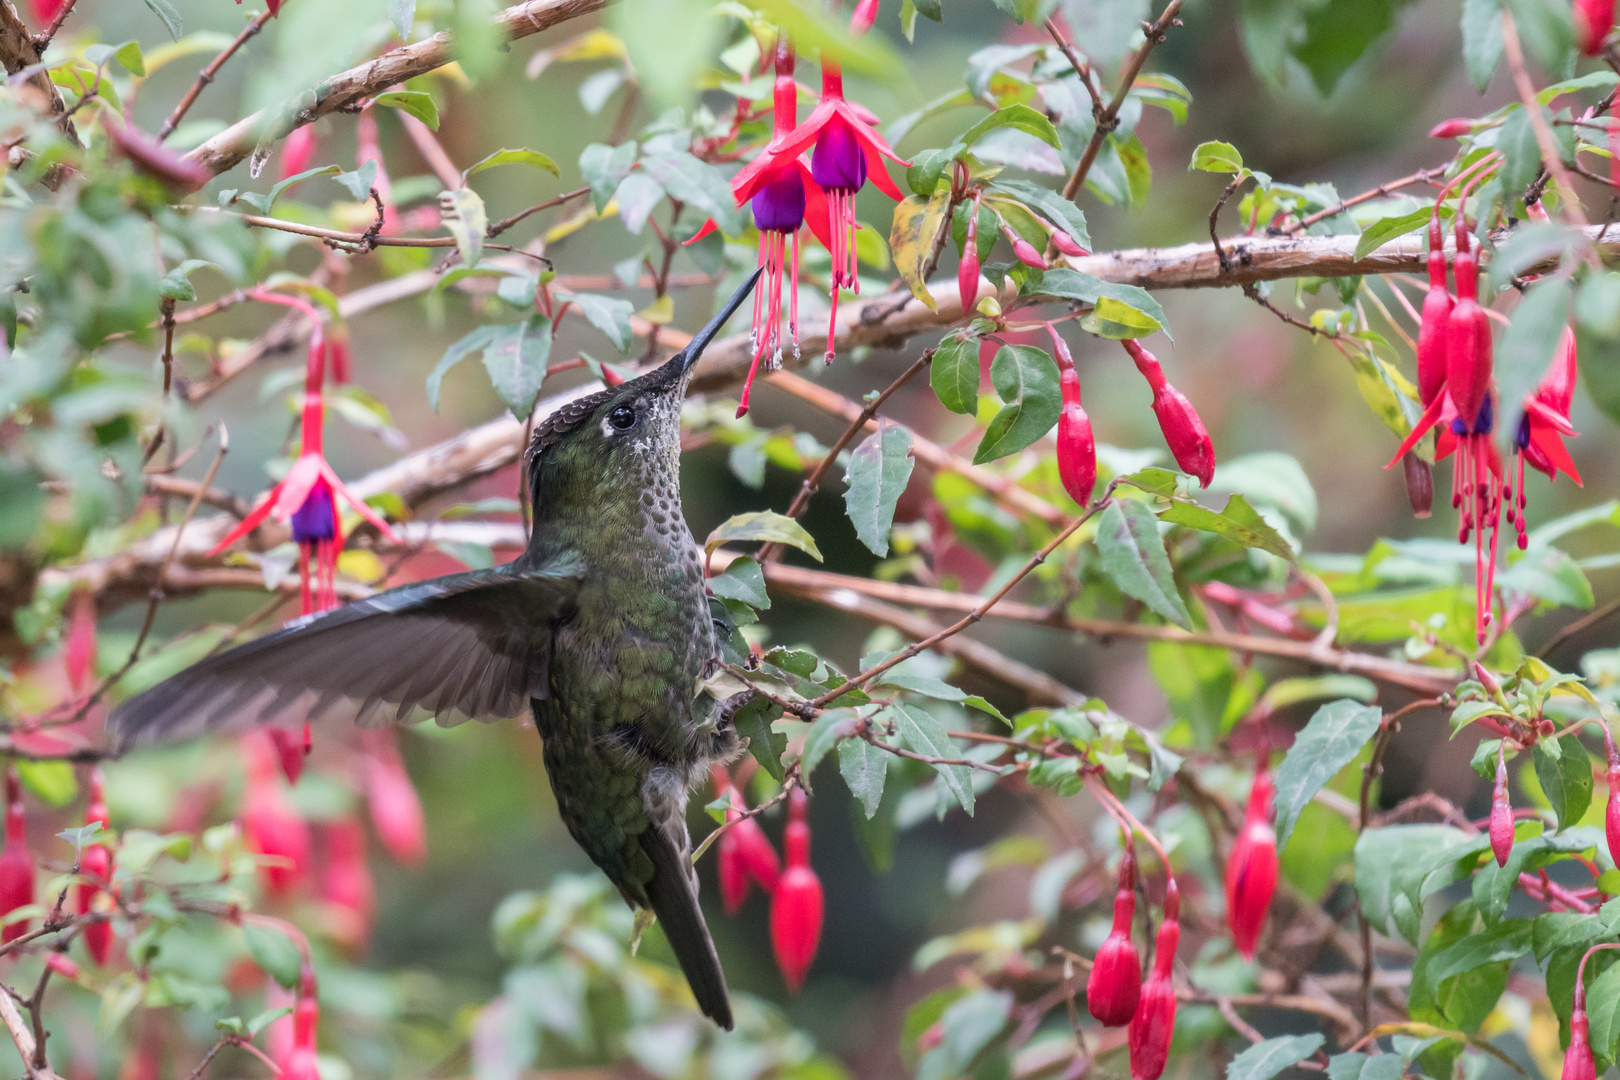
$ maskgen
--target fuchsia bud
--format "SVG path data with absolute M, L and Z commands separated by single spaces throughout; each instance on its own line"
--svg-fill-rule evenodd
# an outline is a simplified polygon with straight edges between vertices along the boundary
M 1154 391 L 1152 406 L 1166 441 L 1181 470 L 1198 478 L 1204 488 L 1212 481 L 1215 459 L 1212 442 L 1200 418 L 1188 399 L 1166 379 L 1156 358 L 1135 340 L 1127 339 L 1121 342 Z
M 1574 23 L 1578 45 L 1586 56 L 1596 56 L 1602 52 L 1604 40 L 1615 21 L 1615 0 L 1574 0 L 1573 9 Z
M 1023 263 L 1033 268 L 1044 270 L 1049 269 L 1050 265 L 1041 253 L 1027 241 L 1007 230 L 1006 235 L 1011 239 L 1015 256 Z
M 1604 722 L 1601 726 L 1606 750 L 1608 795 L 1605 813 L 1605 829 L 1609 852 L 1616 865 L 1620 867 L 1620 753 L 1608 724 Z
M 1166 1066 L 1174 1028 L 1176 997 L 1171 978 L 1175 953 L 1179 943 L 1179 891 L 1172 877 L 1168 882 L 1164 908 L 1164 917 L 1157 932 L 1153 969 L 1142 988 L 1136 1013 L 1131 1019 L 1127 1035 L 1132 1080 L 1158 1080 Z
M 1488 830 L 1492 850 L 1498 866 L 1505 866 L 1514 842 L 1514 819 L 1507 792 L 1507 772 L 1505 762 L 1505 740 L 1499 747 L 1499 754 L 1488 824 Z
M 267 725 L 264 730 L 269 737 L 276 751 L 279 764 L 290 786 L 296 786 L 301 775 L 306 759 L 312 748 L 311 726 L 306 721 L 300 734 L 277 725 Z
M 1060 252 L 1066 256 L 1075 257 L 1084 257 L 1091 253 L 1077 242 L 1065 232 L 1059 229 L 1054 229 L 1050 237 L 1053 246 Z
M 306 124 L 296 128 L 288 134 L 283 143 L 280 158 L 280 179 L 286 179 L 308 170 L 317 147 L 317 138 L 313 125 Z
M 980 276 L 980 263 L 977 240 L 979 201 L 976 196 L 970 208 L 962 254 L 958 270 L 958 287 L 964 317 L 971 316 L 977 299 Z
M 376 908 L 375 886 L 366 856 L 365 830 L 356 818 L 346 817 L 328 824 L 325 831 L 326 861 L 320 884 L 321 897 L 335 910 L 339 939 L 353 945 L 362 945 L 369 936 Z
M 823 890 L 818 877 L 809 865 L 809 829 L 805 818 L 808 799 L 801 788 L 795 788 L 789 799 L 789 820 L 784 833 L 786 864 L 773 895 L 770 922 L 773 951 L 780 970 L 790 989 L 795 992 L 800 989 L 819 946 L 824 910 Z
M 19 908 L 33 903 L 35 895 L 35 866 L 27 844 L 25 808 L 22 799 L 20 779 L 16 769 L 13 765 L 6 774 L 7 805 L 5 819 L 5 847 L 0 853 L 0 919 Z M 0 943 L 7 943 L 23 935 L 29 926 L 26 920 L 17 920 L 6 924 L 0 934 Z
M 1428 133 L 1428 137 L 1436 139 L 1447 139 L 1460 137 L 1471 132 L 1475 122 L 1467 118 L 1452 118 L 1436 124 Z
M 349 334 L 345 323 L 339 321 L 334 323 L 328 328 L 326 343 L 328 361 L 333 380 L 337 383 L 344 384 L 350 382 L 352 377 L 352 351 Z
M 1135 861 L 1133 848 L 1127 846 L 1120 865 L 1111 932 L 1097 951 L 1086 987 L 1087 1007 L 1093 1017 L 1106 1026 L 1120 1026 L 1130 1022 L 1137 1011 L 1142 988 L 1141 959 L 1131 935 L 1135 902 Z
M 1476 252 L 1471 248 L 1458 251 L 1455 262 L 1457 297 L 1450 314 L 1445 348 L 1446 386 L 1463 424 L 1470 432 L 1474 431 L 1489 392 L 1492 375 L 1493 357 L 1492 338 L 1488 318 L 1477 300 L 1478 265 Z M 1459 249 L 1465 241 L 1466 233 L 1459 230 Z
M 1561 1080 L 1596 1080 L 1595 1062 L 1589 1035 L 1589 1020 L 1585 1004 L 1585 992 L 1582 978 L 1586 956 L 1578 967 L 1572 999 L 1572 1010 L 1570 1018 L 1570 1040 L 1566 1050 L 1561 1073 Z
M 241 825 L 248 847 L 266 859 L 260 870 L 268 890 L 274 896 L 284 895 L 306 876 L 310 863 L 310 836 L 307 824 L 291 804 L 276 778 L 277 756 L 268 737 L 257 731 L 242 737 L 241 745 L 247 758 L 247 773 L 241 809 Z
M 83 693 L 95 671 L 97 652 L 97 633 L 95 601 L 93 591 L 82 589 L 74 592 L 69 604 L 68 626 L 64 643 L 64 665 L 70 687 L 75 694 Z
M 1225 884 L 1229 926 L 1236 946 L 1245 959 L 1253 960 L 1259 935 L 1275 890 L 1279 867 L 1275 832 L 1273 827 L 1275 786 L 1267 768 L 1262 764 L 1252 784 L 1243 824 L 1226 865 Z
M 1426 518 L 1431 515 L 1434 491 L 1432 466 L 1410 451 L 1402 456 L 1404 477 L 1410 505 L 1415 517 Z
M 69 957 L 63 953 L 53 951 L 46 954 L 44 962 L 46 966 L 65 978 L 72 980 L 78 980 L 82 974 L 82 970 L 78 964 Z
M 65 5 L 66 0 L 30 0 L 30 4 L 36 23 L 43 29 L 51 26 Z
M 850 29 L 851 33 L 858 35 L 869 31 L 875 20 L 879 6 L 879 0 L 859 0 L 851 17 Z
M 95 842 L 84 847 L 80 856 L 80 871 L 83 876 L 103 885 L 110 882 L 112 861 L 109 849 L 103 843 Z M 105 966 L 110 952 L 113 935 L 111 922 L 104 920 L 85 925 L 82 934 L 88 954 L 96 965 Z M 100 767 L 91 770 L 89 782 L 89 800 L 86 810 L 85 824 L 99 823 L 105 831 L 109 823 L 104 794 L 104 776 Z M 76 912 L 82 915 L 94 911 L 96 897 L 103 892 L 101 885 L 82 883 L 76 886 Z
M 1423 305 L 1417 347 L 1417 365 L 1419 398 L 1426 407 L 1444 388 L 1447 376 L 1447 347 L 1454 301 L 1446 286 L 1446 263 L 1438 214 L 1432 216 L 1429 231 L 1430 250 L 1428 256 L 1429 287 Z
M 367 740 L 368 754 L 366 785 L 370 817 L 381 841 L 396 861 L 405 865 L 418 865 L 426 856 L 425 819 L 419 798 L 401 759 L 392 728 L 370 733 Z
M 319 1015 L 319 1007 L 315 977 L 307 961 L 303 966 L 298 994 L 293 1013 L 293 1038 L 291 1047 L 280 1063 L 282 1080 L 320 1080 L 316 1047 L 316 1038 Z
M 1072 499 L 1083 508 L 1089 504 L 1096 477 L 1097 467 L 1095 441 L 1090 420 L 1082 405 L 1080 384 L 1069 347 L 1049 322 L 1047 327 L 1052 338 L 1060 372 L 1060 386 L 1063 404 L 1057 426 L 1057 458 L 1060 480 Z

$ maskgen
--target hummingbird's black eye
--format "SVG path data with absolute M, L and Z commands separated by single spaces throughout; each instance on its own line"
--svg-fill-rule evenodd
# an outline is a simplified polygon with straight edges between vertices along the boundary
M 637 417 L 636 412 L 631 406 L 621 405 L 614 408 L 610 413 L 608 418 L 613 427 L 620 430 L 626 430 L 635 425 Z

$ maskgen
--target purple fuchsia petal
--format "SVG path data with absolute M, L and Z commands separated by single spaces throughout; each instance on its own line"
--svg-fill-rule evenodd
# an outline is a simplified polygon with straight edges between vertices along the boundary
M 294 541 L 300 544 L 320 540 L 332 540 L 336 535 L 337 524 L 335 502 L 331 486 L 323 479 L 318 479 L 301 506 L 291 516 L 291 528 Z
M 812 175 L 818 184 L 827 189 L 857 190 L 863 186 L 867 177 L 867 164 L 864 150 L 855 128 L 840 115 L 835 115 L 827 124 L 817 140 L 812 157 Z
M 807 194 L 797 168 L 787 168 L 776 174 L 762 186 L 752 200 L 752 207 L 756 225 L 762 231 L 794 232 L 804 223 Z

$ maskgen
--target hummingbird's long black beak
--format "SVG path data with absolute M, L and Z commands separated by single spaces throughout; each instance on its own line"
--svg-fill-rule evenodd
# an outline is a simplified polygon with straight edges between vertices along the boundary
M 709 343 L 748 297 L 755 287 L 765 268 L 760 267 L 739 287 L 720 312 L 715 315 L 691 340 L 679 355 L 681 359 L 683 372 L 691 370 Z

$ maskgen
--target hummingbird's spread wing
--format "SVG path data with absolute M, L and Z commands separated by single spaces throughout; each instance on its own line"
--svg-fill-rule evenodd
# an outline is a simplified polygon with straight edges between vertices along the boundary
M 202 661 L 120 705 L 107 720 L 115 751 L 217 730 L 240 730 L 284 716 L 294 723 L 340 710 L 364 726 L 409 720 L 416 711 L 440 718 L 502 719 L 524 714 L 532 697 L 546 697 L 553 628 L 568 612 L 583 572 L 575 564 L 535 567 L 522 558 L 505 566 L 422 581 L 289 624 L 286 628 Z

